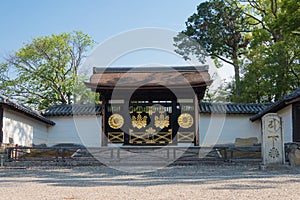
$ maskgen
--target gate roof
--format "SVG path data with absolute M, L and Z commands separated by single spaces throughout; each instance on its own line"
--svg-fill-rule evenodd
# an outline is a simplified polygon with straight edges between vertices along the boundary
M 90 78 L 90 82 L 85 85 L 95 91 L 119 89 L 125 90 L 134 88 L 147 89 L 175 88 L 187 88 L 191 87 L 196 88 L 204 88 L 205 91 L 206 86 L 210 85 L 212 81 L 208 72 L 208 68 L 207 64 L 202 66 L 179 66 L 173 67 L 169 66 L 153 67 L 145 67 L 127 68 L 121 67 L 93 68 L 93 74 Z

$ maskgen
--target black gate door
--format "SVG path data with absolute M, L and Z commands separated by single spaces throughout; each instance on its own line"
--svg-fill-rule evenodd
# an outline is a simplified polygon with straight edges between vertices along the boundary
M 176 118 L 176 110 L 175 104 L 171 101 L 167 101 L 161 102 L 157 101 L 147 102 L 131 102 L 129 109 L 131 120 L 128 132 L 128 134 L 126 134 L 127 140 L 125 140 L 125 144 L 134 145 L 160 145 L 175 144 L 178 142 L 175 140 L 176 132 L 176 123 L 173 122 Z
M 293 142 L 300 142 L 300 104 L 294 104 L 293 107 L 293 118 L 292 116 L 293 123 L 292 121 L 293 125 Z
M 105 135 L 107 139 L 107 143 L 122 143 L 126 145 L 176 145 L 179 143 L 195 143 L 195 119 L 194 104 L 179 104 L 175 101 L 131 101 L 129 104 L 129 108 L 123 103 L 106 104 L 105 113 Z M 124 113 L 128 114 L 129 111 L 130 117 L 126 117 Z

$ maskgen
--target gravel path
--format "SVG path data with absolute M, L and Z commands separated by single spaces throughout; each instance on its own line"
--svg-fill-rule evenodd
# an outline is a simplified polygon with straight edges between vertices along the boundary
M 57 200 L 98 199 L 141 199 L 145 200 L 152 199 L 266 199 L 298 199 L 300 195 L 300 170 L 283 168 L 263 171 L 259 170 L 257 166 L 245 165 L 200 165 L 198 166 L 177 166 L 165 168 L 154 172 L 146 173 L 133 173 L 123 172 L 102 166 L 92 167 L 53 168 L 37 167 L 25 169 L 0 169 L 0 199 L 53 199 Z

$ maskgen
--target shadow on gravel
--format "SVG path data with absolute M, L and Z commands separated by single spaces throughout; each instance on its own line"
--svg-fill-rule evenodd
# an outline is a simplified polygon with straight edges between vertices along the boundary
M 260 185 L 258 186 L 238 184 L 226 184 L 226 186 L 218 187 L 212 187 L 209 189 L 220 190 L 251 190 L 268 189 L 273 189 L 277 187 L 273 185 L 275 184 L 273 183 L 271 183 L 267 185 Z
M 40 168 L 18 169 L 0 169 L 0 185 L 13 185 L 17 183 L 34 182 L 55 186 L 72 187 L 86 187 L 109 186 L 125 186 L 142 187 L 162 185 L 185 185 L 183 184 L 193 185 L 206 184 L 211 185 L 211 189 L 219 190 L 222 189 L 228 189 L 232 190 L 237 189 L 251 189 L 255 190 L 276 187 L 276 181 L 272 181 L 272 178 L 283 176 L 288 177 L 283 181 L 288 182 L 296 183 L 300 182 L 300 177 L 299 170 L 282 170 L 262 171 L 258 169 L 258 166 L 206 166 L 201 165 L 197 166 L 178 166 L 168 167 L 154 172 L 146 173 L 128 173 L 119 171 L 103 166 L 91 167 L 53 168 Z M 214 187 L 214 183 L 232 181 L 236 180 L 240 181 L 247 180 L 247 183 L 253 182 L 254 184 L 249 185 L 245 184 L 235 184 L 229 183 L 219 188 Z M 261 184 L 259 185 L 255 185 L 256 182 Z

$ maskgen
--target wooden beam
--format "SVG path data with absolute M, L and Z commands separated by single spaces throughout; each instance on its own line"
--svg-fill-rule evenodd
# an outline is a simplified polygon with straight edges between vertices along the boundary
M 3 143 L 3 115 L 4 117 L 3 112 L 3 108 L 4 107 L 0 106 L 0 143 Z
M 292 125 L 293 131 L 292 129 L 293 136 L 292 136 L 293 138 L 293 142 L 300 142 L 300 124 L 298 122 L 300 119 L 300 104 L 293 104 L 292 107 Z
M 109 102 L 103 101 L 102 104 L 102 126 L 101 141 L 101 147 L 107 146 L 107 142 L 106 129 L 106 118 L 107 116 L 106 109 L 107 111 L 106 107 L 108 103 Z
M 197 146 L 199 146 L 199 133 L 200 135 L 199 130 L 199 103 L 197 95 L 195 95 L 194 99 L 194 103 L 195 119 L 195 141 L 194 145 Z

